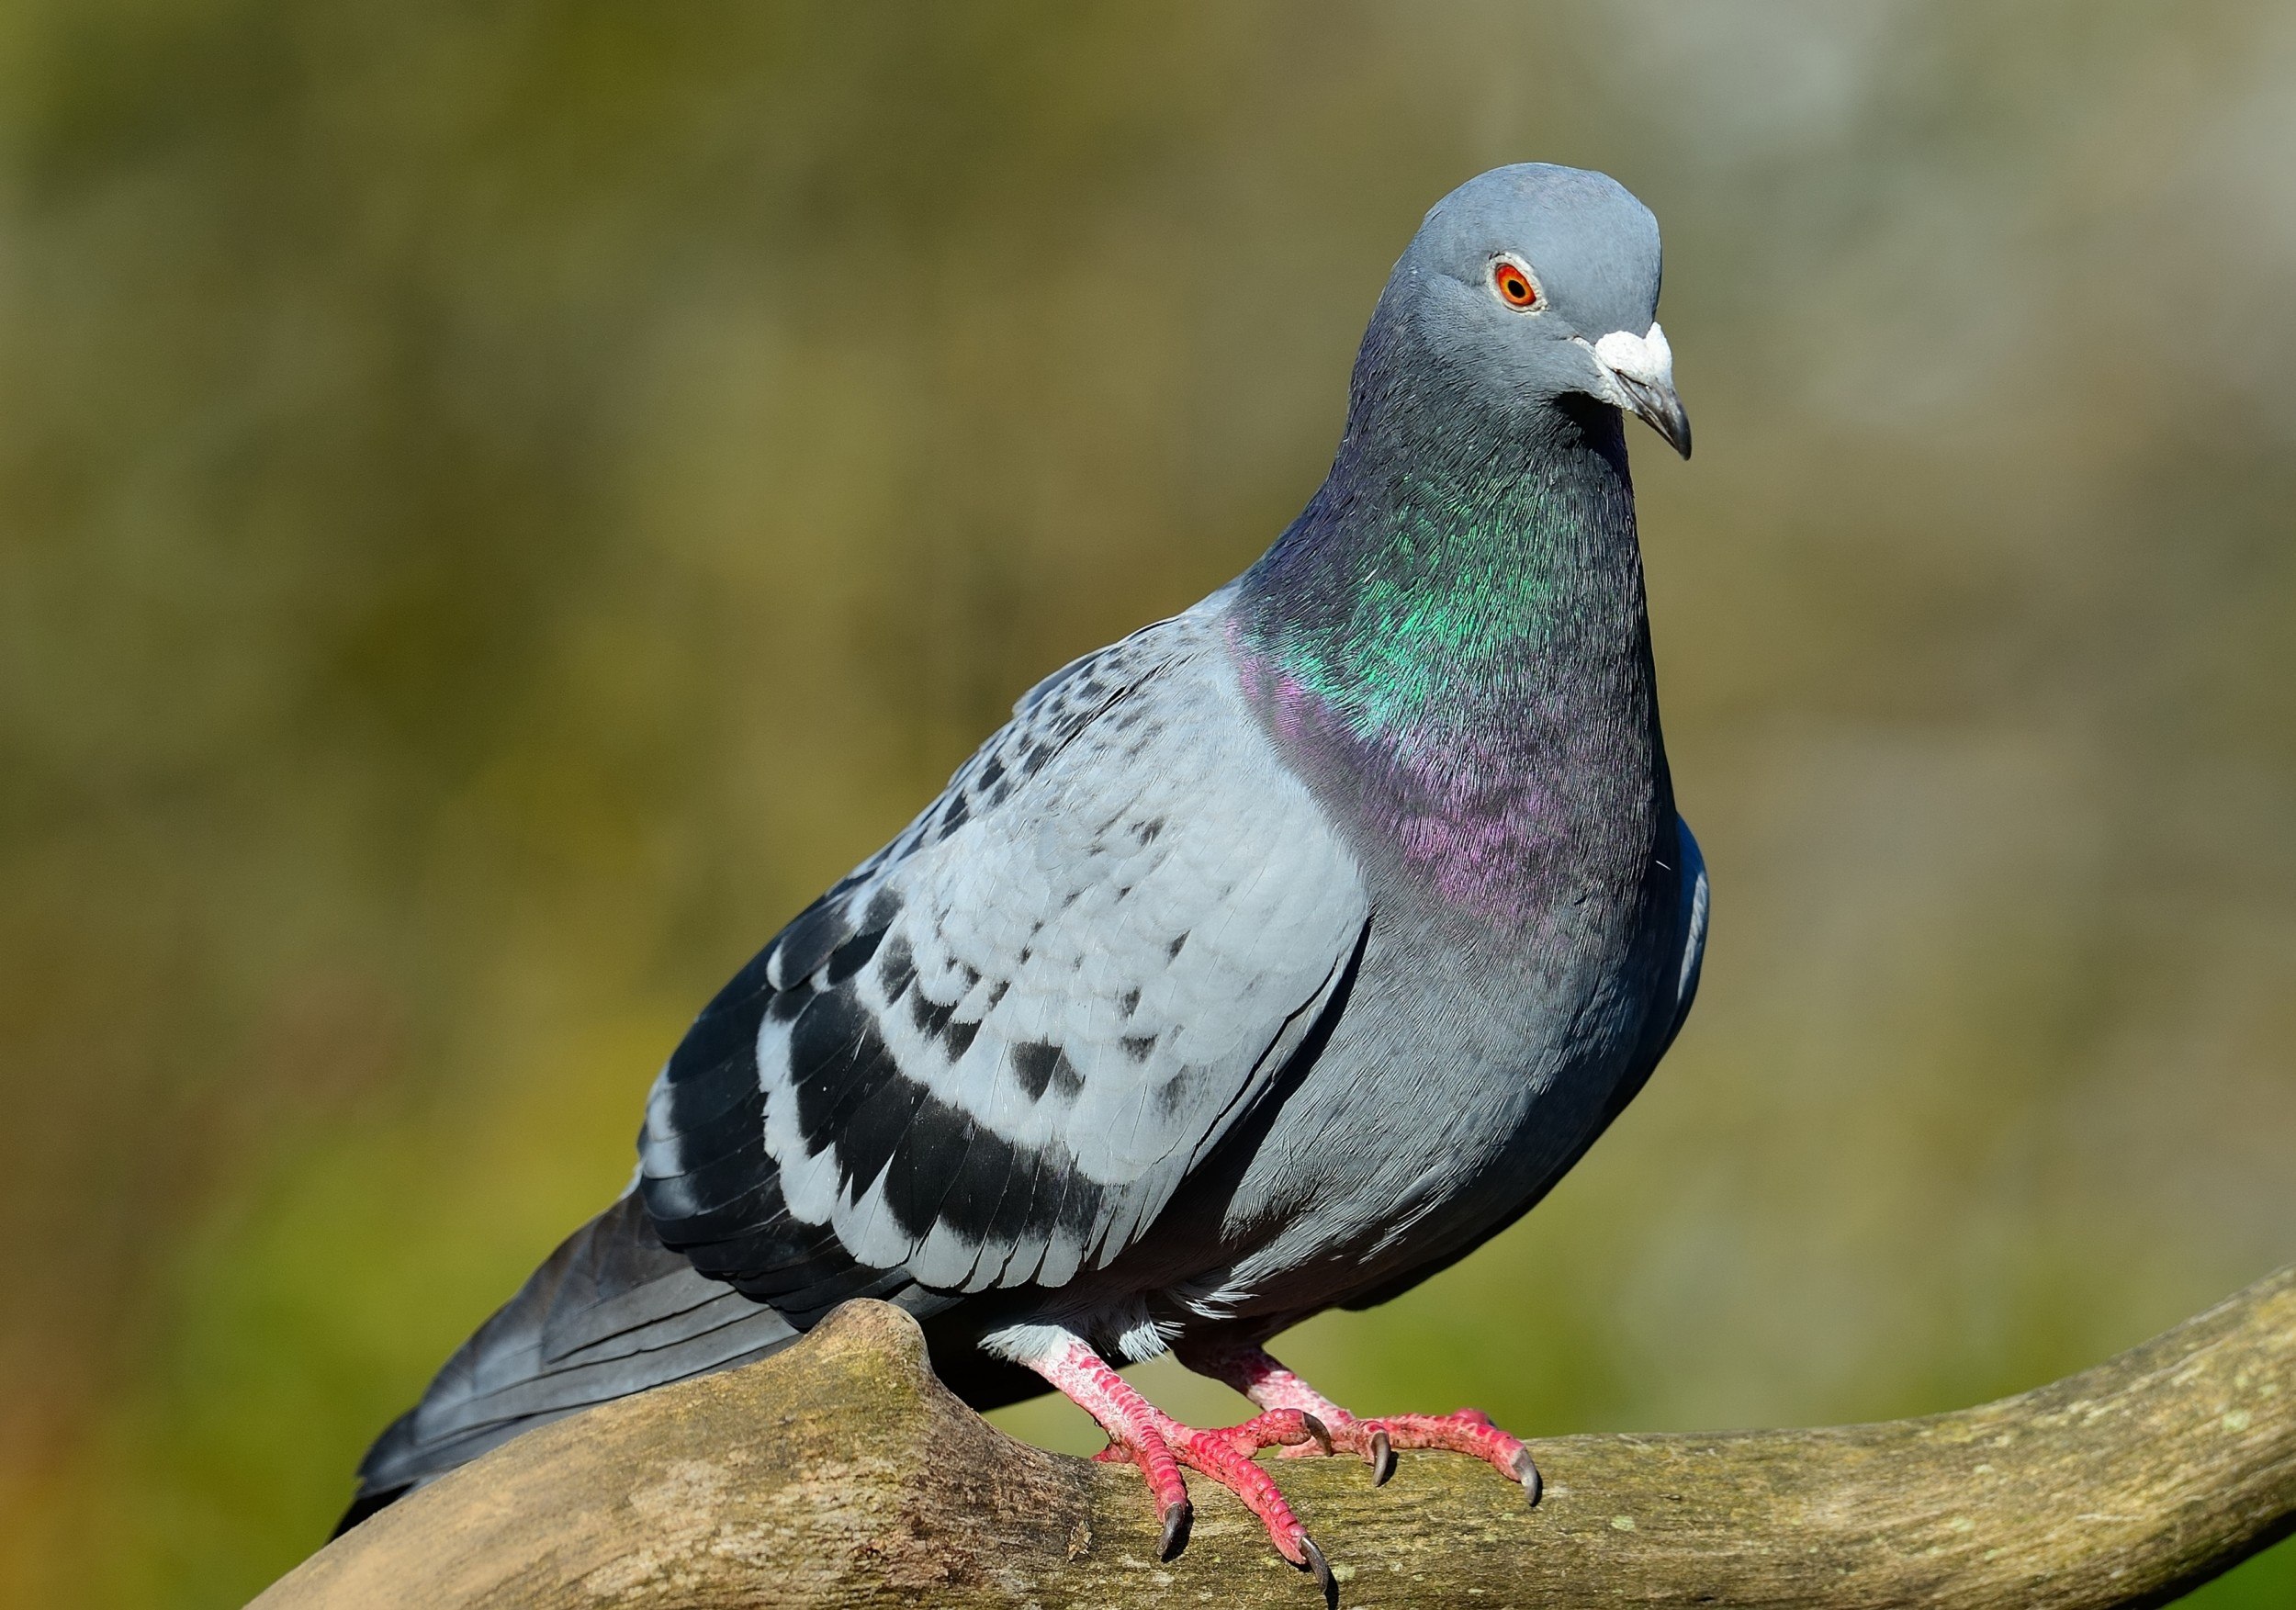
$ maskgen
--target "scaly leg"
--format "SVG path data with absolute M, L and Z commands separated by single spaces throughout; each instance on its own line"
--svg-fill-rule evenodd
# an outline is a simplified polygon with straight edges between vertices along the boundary
M 1502 1474 L 1521 1484 L 1532 1504 L 1538 1503 L 1542 1481 L 1527 1447 L 1518 1439 L 1498 1428 L 1479 1410 L 1462 1409 L 1450 1415 L 1404 1414 L 1361 1420 L 1331 1402 L 1262 1349 L 1251 1347 L 1182 1351 L 1181 1361 L 1192 1369 L 1225 1382 L 1264 1410 L 1261 1419 L 1288 1411 L 1311 1417 L 1326 1434 L 1311 1447 L 1302 1439 L 1285 1438 L 1284 1458 L 1330 1452 L 1336 1447 L 1357 1453 L 1372 1466 L 1375 1484 L 1383 1484 L 1393 1472 L 1396 1448 L 1435 1448 L 1464 1453 L 1485 1460 Z
M 1270 1410 L 1242 1427 L 1206 1431 L 1180 1424 L 1147 1401 L 1079 1337 L 1066 1335 L 1024 1363 L 1093 1416 L 1112 1441 L 1101 1458 L 1126 1458 L 1139 1465 L 1159 1509 L 1163 1526 L 1162 1557 L 1169 1560 L 1184 1547 L 1193 1514 L 1178 1466 L 1187 1465 L 1232 1491 L 1263 1521 L 1277 1549 L 1289 1562 L 1313 1572 L 1328 1604 L 1336 1604 L 1336 1584 L 1322 1552 L 1298 1520 L 1274 1481 L 1251 1458 L 1259 1447 L 1322 1441 L 1322 1428 L 1307 1413 L 1289 1408 Z

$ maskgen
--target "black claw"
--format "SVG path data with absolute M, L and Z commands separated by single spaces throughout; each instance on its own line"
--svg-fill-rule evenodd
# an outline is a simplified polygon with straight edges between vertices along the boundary
M 1163 1532 L 1159 1559 L 1167 1562 L 1175 1559 L 1186 1547 L 1192 1526 L 1192 1506 L 1185 1500 L 1168 1506 L 1163 1513 Z
M 1384 1485 L 1394 1473 L 1396 1459 L 1390 1435 L 1385 1429 L 1374 1431 L 1371 1438 L 1367 1457 L 1372 1468 L 1375 1487 Z
M 1334 1450 L 1334 1445 L 1328 1430 L 1322 1422 L 1313 1414 L 1301 1412 L 1302 1424 L 1310 1437 L 1318 1444 L 1322 1453 L 1328 1457 Z
M 1513 1462 L 1513 1475 L 1525 1492 L 1528 1503 L 1534 1507 L 1539 1503 L 1543 1490 L 1543 1480 L 1534 1461 L 1530 1450 L 1526 1447 L 1519 1450 Z
M 1328 1610 L 1338 1610 L 1338 1591 L 1336 1580 L 1322 1553 L 1311 1538 L 1302 1533 L 1300 1542 L 1306 1562 L 1306 1568 L 1312 1572 L 1323 1596 Z

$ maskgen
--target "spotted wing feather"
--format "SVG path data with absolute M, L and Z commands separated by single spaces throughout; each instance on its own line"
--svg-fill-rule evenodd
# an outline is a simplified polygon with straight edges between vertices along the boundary
M 645 1197 L 668 1241 L 753 1295 L 781 1301 L 781 1286 L 844 1260 L 948 1291 L 1063 1283 L 1120 1253 L 1160 1210 L 1187 1171 L 1268 1086 L 1331 996 L 1367 915 L 1356 865 L 1299 781 L 1282 766 L 1237 692 L 1212 608 L 1140 632 L 1050 678 L 900 837 L 790 925 L 736 983 L 738 1008 L 706 1016 L 657 1084 L 642 1146 Z

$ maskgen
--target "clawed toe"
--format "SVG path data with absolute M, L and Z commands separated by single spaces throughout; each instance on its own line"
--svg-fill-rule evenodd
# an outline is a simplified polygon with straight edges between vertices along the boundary
M 1160 1558 L 1169 1562 L 1185 1549 L 1192 1528 L 1193 1508 L 1178 1478 L 1176 1466 L 1184 1465 L 1230 1490 L 1265 1525 L 1274 1547 L 1287 1561 L 1314 1574 L 1329 1600 L 1335 1592 L 1329 1565 L 1291 1511 L 1280 1490 L 1252 1457 L 1260 1447 L 1329 1447 L 1329 1435 L 1313 1416 L 1289 1410 L 1267 1413 L 1243 1425 L 1209 1431 L 1192 1428 L 1158 1415 L 1154 1424 L 1133 1427 L 1137 1443 L 1114 1442 L 1095 1458 L 1136 1463 L 1159 1498 Z
M 1543 1490 L 1543 1480 L 1527 1447 L 1519 1447 L 1510 1463 L 1509 1472 L 1524 1489 L 1528 1503 L 1535 1507 L 1539 1503 Z
M 1329 1456 L 1334 1452 L 1334 1444 L 1330 1433 L 1322 1420 L 1311 1413 L 1300 1412 L 1300 1421 L 1309 1436 L 1318 1447 L 1322 1455 Z
M 1387 1485 L 1397 1469 L 1397 1451 L 1401 1448 L 1450 1450 L 1482 1459 L 1522 1488 L 1534 1506 L 1541 1497 L 1542 1481 L 1529 1449 L 1518 1439 L 1494 1425 L 1481 1412 L 1469 1409 L 1448 1415 L 1404 1415 L 1361 1420 L 1337 1413 L 1329 1423 L 1313 1415 L 1302 1415 L 1325 1435 L 1282 1447 L 1283 1457 L 1292 1458 L 1343 1451 L 1360 1457 L 1368 1465 L 1374 1486 Z
M 1465 1409 L 1447 1415 L 1398 1415 L 1357 1424 L 1367 1442 L 1366 1456 L 1374 1465 L 1375 1481 L 1381 1480 L 1379 1453 L 1383 1445 L 1392 1448 L 1426 1448 L 1457 1452 L 1482 1459 L 1511 1481 L 1522 1486 L 1532 1503 L 1538 1502 L 1542 1481 L 1527 1447 L 1519 1439 L 1494 1425 L 1480 1410 Z M 1391 1469 L 1392 1452 L 1387 1455 L 1388 1468 Z
M 1281 1409 L 1266 1412 L 1240 1424 L 1204 1434 L 1222 1437 L 1246 1457 L 1270 1447 L 1277 1447 L 1286 1458 L 1330 1454 L 1334 1449 L 1331 1433 L 1316 1415 L 1300 1410 Z
M 1337 1582 L 1334 1572 L 1312 1538 L 1302 1533 L 1298 1541 L 1305 1559 L 1304 1567 L 1312 1572 L 1329 1610 L 1337 1610 L 1338 1601 Z
M 1186 1547 L 1192 1526 L 1192 1504 L 1184 1500 L 1178 1503 L 1164 1505 L 1162 1512 L 1162 1535 L 1159 1551 L 1159 1559 L 1168 1562 L 1176 1559 Z

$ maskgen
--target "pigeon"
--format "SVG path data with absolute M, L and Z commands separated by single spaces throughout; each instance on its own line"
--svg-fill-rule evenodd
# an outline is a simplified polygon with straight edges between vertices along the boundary
M 1690 1008 L 1704 951 L 1708 889 L 1698 846 L 1677 813 L 1660 727 L 1625 424 L 1635 414 L 1685 458 L 1692 440 L 1657 311 L 1661 249 L 1653 215 L 1605 175 L 1528 163 L 1474 177 L 1431 209 L 1379 296 L 1353 371 L 1344 439 L 1307 508 L 1244 574 L 1189 610 L 1072 662 L 1040 683 L 905 830 L 786 925 L 703 1009 L 652 1085 L 626 1194 L 566 1241 L 371 1447 L 345 1526 L 525 1428 L 605 1401 L 775 1353 L 845 1300 L 879 1298 L 917 1318 L 942 1380 L 984 1410 L 1055 1389 L 1086 1409 L 1145 1479 L 1172 1558 L 1190 1526 L 1182 1466 L 1230 1489 L 1264 1522 L 1276 1551 L 1334 1592 L 1328 1563 L 1255 1453 L 1359 1458 L 1384 1482 L 1399 1448 L 1448 1449 L 1488 1461 L 1536 1502 L 1540 1477 L 1525 1444 L 1478 1412 L 1356 1417 L 1265 1351 L 1274 1335 L 1320 1311 L 1380 1304 L 1462 1257 L 1536 1204 L 1645 1084 Z M 1259 1413 L 1232 1428 L 1188 1427 L 1151 1404 L 1116 1368 L 1165 1352 L 1246 1395 Z

